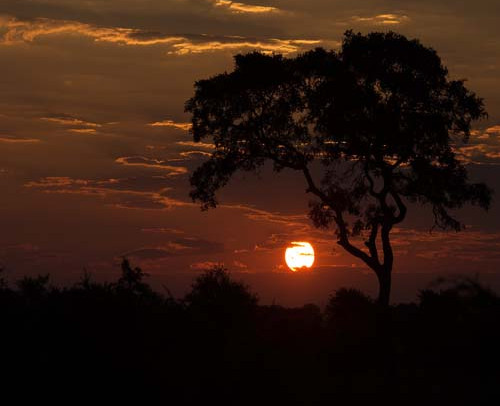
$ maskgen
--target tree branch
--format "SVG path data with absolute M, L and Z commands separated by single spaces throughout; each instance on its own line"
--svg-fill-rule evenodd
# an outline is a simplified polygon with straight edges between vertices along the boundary
M 368 248 L 370 252 L 370 255 L 373 259 L 375 261 L 380 265 L 380 263 L 378 255 L 378 251 L 376 245 L 376 240 L 378 233 L 379 228 L 379 224 L 376 220 L 372 224 L 372 226 L 369 238 L 365 243 L 365 244 Z
M 381 231 L 382 245 L 384 256 L 384 261 L 383 266 L 385 270 L 392 270 L 393 263 L 394 259 L 392 247 L 390 241 L 390 237 L 389 237 L 392 226 L 390 225 L 384 225 Z
M 347 227 L 340 211 L 336 211 L 336 215 L 335 219 L 339 229 L 339 239 L 337 243 L 341 246 L 348 252 L 352 255 L 360 259 L 364 262 L 377 273 L 379 272 L 379 264 L 377 260 L 359 248 L 355 246 L 349 241 Z
M 352 255 L 360 259 L 377 273 L 379 272 L 380 266 L 375 241 L 378 230 L 378 225 L 374 228 L 372 228 L 372 232 L 370 238 L 373 242 L 372 248 L 369 247 L 370 251 L 370 255 L 352 244 L 349 240 L 349 235 L 346 223 L 343 218 L 342 211 L 338 208 L 334 208 L 334 202 L 320 189 L 316 185 L 307 166 L 305 164 L 302 169 L 308 185 L 308 192 L 315 194 L 318 197 L 326 204 L 328 204 L 335 213 L 334 219 L 338 227 L 339 232 L 338 237 L 338 244 L 344 248 L 348 252 Z
M 407 211 L 407 206 L 403 203 L 402 199 L 397 192 L 391 190 L 390 193 L 397 205 L 398 209 L 399 212 L 397 216 L 394 216 L 394 218 L 392 222 L 393 225 L 401 222 L 405 219 Z
M 370 195 L 376 198 L 380 198 L 380 193 L 376 192 L 375 189 L 375 184 L 374 180 L 371 176 L 369 171 L 368 164 L 369 163 L 365 162 L 364 169 L 364 173 L 369 183 L 369 189 Z
M 314 194 L 318 197 L 325 203 L 329 205 L 329 206 L 333 208 L 332 202 L 330 198 L 323 192 L 317 187 L 313 179 L 307 166 L 308 165 L 304 165 L 302 169 L 308 185 L 308 189 L 306 191 Z

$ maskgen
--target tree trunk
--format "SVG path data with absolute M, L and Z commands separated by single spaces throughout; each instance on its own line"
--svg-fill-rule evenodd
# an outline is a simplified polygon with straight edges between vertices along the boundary
M 378 303 L 385 307 L 389 306 L 391 286 L 391 278 L 392 268 L 382 268 L 377 274 L 378 279 L 379 283 L 379 288 Z

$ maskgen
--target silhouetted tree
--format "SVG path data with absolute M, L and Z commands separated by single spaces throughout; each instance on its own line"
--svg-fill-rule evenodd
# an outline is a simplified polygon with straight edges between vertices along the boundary
M 350 289 L 342 288 L 330 296 L 324 311 L 325 315 L 325 320 L 328 330 L 335 332 L 339 331 L 348 336 L 348 341 L 358 344 L 358 341 L 352 342 L 354 337 L 358 340 L 367 336 L 369 337 L 377 335 L 377 312 L 378 306 L 376 306 L 372 299 L 360 291 L 355 289 Z
M 203 209 L 217 206 L 216 191 L 224 186 L 237 170 L 255 171 L 267 160 L 273 161 L 275 172 L 287 168 L 303 172 L 308 191 L 316 198 L 311 202 L 310 216 L 316 226 L 327 228 L 334 225 L 338 244 L 374 270 L 379 282 L 379 303 L 389 304 L 393 263 L 393 251 L 390 239 L 391 229 L 406 218 L 408 202 L 431 205 L 436 226 L 459 231 L 463 226 L 450 211 L 469 203 L 488 209 L 492 193 L 485 184 L 469 183 L 465 166 L 456 157 L 452 147 L 455 141 L 468 141 L 472 122 L 486 115 L 482 100 L 466 88 L 463 80 L 452 80 L 435 51 L 395 33 L 372 33 L 366 36 L 348 31 L 339 52 L 317 49 L 293 58 L 255 53 L 235 56 L 235 71 L 195 82 L 195 95 L 186 104 L 186 111 L 192 113 L 192 132 L 195 142 L 212 136 L 215 148 L 210 158 L 195 171 L 191 178 L 193 200 L 201 201 Z M 357 246 L 352 238 L 362 234 L 366 239 L 364 248 Z
M 346 319 L 355 319 L 358 315 L 371 311 L 373 304 L 372 299 L 359 290 L 353 289 L 342 288 L 335 292 L 335 294 L 330 296 L 329 300 L 325 308 L 325 314 L 327 322 L 334 324 L 339 322 L 339 320 Z
M 430 318 L 440 319 L 439 323 L 449 323 L 457 319 L 462 320 L 467 316 L 471 319 L 477 319 L 479 314 L 488 315 L 492 311 L 498 311 L 500 303 L 498 296 L 494 291 L 480 284 L 477 279 L 467 278 L 454 278 L 450 279 L 438 279 L 430 288 L 419 291 L 420 306 L 422 311 L 428 313 Z
M 257 296 L 251 292 L 246 284 L 232 280 L 226 268 L 222 266 L 215 266 L 198 276 L 192 285 L 191 291 L 186 295 L 185 300 L 189 307 L 198 311 L 202 311 L 214 315 L 229 315 L 232 319 L 232 315 L 240 316 L 254 310 L 258 301 Z
M 150 275 L 146 273 L 139 267 L 132 268 L 127 258 L 123 258 L 121 265 L 122 274 L 117 283 L 116 288 L 120 291 L 124 291 L 129 292 L 135 294 L 143 294 L 152 295 L 153 291 L 149 285 L 143 282 L 143 278 Z M 81 282 L 85 283 L 85 278 L 87 278 L 87 284 L 89 276 L 84 276 L 84 280 Z

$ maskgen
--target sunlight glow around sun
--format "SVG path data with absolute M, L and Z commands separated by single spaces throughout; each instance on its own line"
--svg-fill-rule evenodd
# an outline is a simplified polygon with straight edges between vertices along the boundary
M 307 242 L 291 242 L 289 247 L 286 248 L 285 255 L 285 260 L 288 267 L 294 272 L 298 271 L 302 268 L 311 268 L 314 262 L 315 258 L 314 250 L 311 244 Z

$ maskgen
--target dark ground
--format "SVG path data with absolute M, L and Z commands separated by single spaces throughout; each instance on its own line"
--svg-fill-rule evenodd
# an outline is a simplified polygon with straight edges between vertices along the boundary
M 47 278 L 25 278 L 12 288 L 3 282 L 0 290 L 2 397 L 14 396 L 18 405 L 27 397 L 43 401 L 74 403 L 83 399 L 113 404 L 134 400 L 139 404 L 315 405 L 364 403 L 445 405 L 462 404 L 497 404 L 500 393 L 500 297 L 472 280 L 459 280 L 420 293 L 418 303 L 381 308 L 357 290 L 341 289 L 332 296 L 323 312 L 315 304 L 292 309 L 279 306 L 259 306 L 256 296 L 243 284 L 233 281 L 223 269 L 213 269 L 198 277 L 188 295 L 179 300 L 153 292 L 145 282 L 143 272 L 124 261 L 122 278 L 115 283 L 101 284 L 86 276 L 78 285 L 62 289 L 50 287 Z

